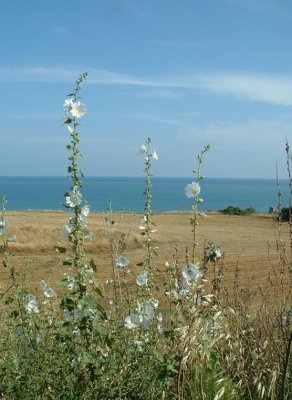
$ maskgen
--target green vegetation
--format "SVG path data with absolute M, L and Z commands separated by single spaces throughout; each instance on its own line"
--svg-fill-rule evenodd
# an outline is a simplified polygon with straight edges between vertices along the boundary
M 283 208 L 282 208 L 280 213 L 279 216 L 282 222 L 283 221 L 289 222 L 291 218 L 291 214 L 292 210 L 290 206 L 290 208 L 285 207 Z
M 79 92 L 86 75 L 82 74 L 76 83 L 76 88 L 65 101 L 65 123 L 70 134 L 68 171 L 71 184 L 69 191 L 65 193 L 65 207 L 72 213 L 65 231 L 71 248 L 56 247 L 63 262 L 64 277 L 59 284 L 64 289 L 61 296 L 57 297 L 54 289 L 44 279 L 33 292 L 26 287 L 23 272 L 14 268 L 7 235 L 6 202 L 4 198 L 0 220 L 2 267 L 7 279 L 0 289 L 0 297 L 2 310 L 0 330 L 0 396 L 5 399 L 92 400 L 155 400 L 161 399 L 186 400 L 253 399 L 288 400 L 291 393 L 291 291 L 287 291 L 282 279 L 279 283 L 279 301 L 263 297 L 261 307 L 254 308 L 248 291 L 244 293 L 234 284 L 234 301 L 222 301 L 220 290 L 224 276 L 220 247 L 211 242 L 200 254 L 197 241 L 198 235 L 199 217 L 205 217 L 199 211 L 202 176 L 200 170 L 204 154 L 210 149 L 207 145 L 197 158 L 197 167 L 194 171 L 196 180 L 185 187 L 186 196 L 193 199 L 191 226 L 192 256 L 186 255 L 186 263 L 180 266 L 175 254 L 170 254 L 171 261 L 158 266 L 158 249 L 155 237 L 156 228 L 152 211 L 152 161 L 159 159 L 149 137 L 139 151 L 144 158 L 146 179 L 144 215 L 141 219 L 139 229 L 144 242 L 144 251 L 138 264 L 138 275 L 133 274 L 127 252 L 128 235 L 114 235 L 115 223 L 110 209 L 105 217 L 105 235 L 109 241 L 108 250 L 113 272 L 103 286 L 96 278 L 96 264 L 93 259 L 88 260 L 84 247 L 84 240 L 94 240 L 88 228 L 89 207 L 82 195 L 83 175 L 79 168 L 79 120 L 85 113 L 85 107 L 80 101 Z M 279 246 L 281 270 L 287 269 L 291 264 L 283 246 Z M 213 273 L 208 287 L 208 271 Z
M 236 206 L 231 205 L 225 208 L 226 209 L 218 210 L 222 213 L 226 215 L 248 215 L 253 214 L 257 211 L 255 209 L 251 207 L 244 209 L 242 209 Z

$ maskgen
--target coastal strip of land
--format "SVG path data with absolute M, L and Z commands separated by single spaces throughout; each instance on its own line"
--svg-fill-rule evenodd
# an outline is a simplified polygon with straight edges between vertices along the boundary
M 274 216 L 266 214 L 258 214 L 247 216 L 229 216 L 210 211 L 207 216 L 199 219 L 197 257 L 202 260 L 205 248 L 210 242 L 220 246 L 223 256 L 218 266 L 224 273 L 222 288 L 231 295 L 236 283 L 238 290 L 252 290 L 257 298 L 261 290 L 264 295 L 276 296 L 283 286 L 288 287 L 290 283 L 288 269 L 279 250 L 279 242 L 285 243 L 287 255 L 290 258 L 289 227 L 287 222 L 280 225 Z M 9 211 L 6 216 L 9 223 L 7 237 L 13 239 L 15 234 L 17 241 L 9 243 L 9 250 L 12 255 L 10 262 L 23 269 L 30 287 L 37 287 L 41 279 L 57 280 L 63 277 L 66 270 L 62 263 L 66 255 L 57 253 L 56 247 L 66 247 L 70 253 L 70 245 L 64 234 L 64 227 L 69 224 L 70 213 L 57 211 Z M 126 252 L 130 259 L 130 269 L 134 276 L 140 268 L 136 265 L 143 261 L 145 240 L 139 229 L 141 214 L 119 213 L 110 216 L 115 223 L 107 225 L 104 218 L 110 215 L 100 213 L 89 214 L 88 229 L 95 239 L 84 244 L 89 258 L 93 259 L 97 267 L 97 275 L 102 284 L 111 277 L 112 269 L 108 241 L 109 236 L 108 225 L 111 230 L 111 236 L 115 242 L 116 256 L 118 255 L 117 243 L 122 233 L 125 235 L 128 248 Z M 175 258 L 181 267 L 187 262 L 192 246 L 192 234 L 190 220 L 193 214 L 182 212 L 153 214 L 153 219 L 157 232 L 153 234 L 158 254 L 154 262 L 162 272 L 166 261 L 171 262 Z M 9 280 L 8 271 L 1 267 L 0 277 L 3 284 Z M 210 283 L 212 279 L 212 266 L 210 266 Z

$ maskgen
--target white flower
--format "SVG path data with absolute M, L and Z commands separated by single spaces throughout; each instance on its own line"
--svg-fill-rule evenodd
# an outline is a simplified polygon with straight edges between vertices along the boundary
M 199 195 L 200 191 L 200 187 L 198 183 L 196 182 L 192 182 L 192 183 L 187 185 L 185 188 L 185 193 L 188 198 L 195 197 Z
M 47 285 L 45 281 L 43 280 L 41 280 L 39 286 L 41 289 L 46 289 Z
M 17 242 L 17 236 L 15 235 L 11 236 L 13 237 L 8 238 L 8 242 L 15 243 Z
M 68 206 L 72 208 L 80 205 L 82 200 L 82 195 L 78 190 L 74 190 L 71 192 L 67 193 L 66 200 L 67 207 Z
M 87 111 L 84 104 L 79 101 L 76 101 L 71 98 L 66 98 L 64 104 L 64 110 L 66 114 L 70 117 L 70 113 L 73 117 L 79 118 L 83 116 Z M 69 125 L 68 128 L 71 134 L 72 133 L 74 132 L 74 128 L 69 128 Z
M 24 306 L 25 310 L 30 314 L 31 313 L 39 313 L 39 306 L 37 303 L 35 296 L 31 294 L 27 294 L 25 298 L 27 301 L 27 302 Z
M 186 298 L 188 296 L 189 292 L 189 282 L 185 279 L 180 282 L 180 287 L 179 296 L 182 298 Z
M 70 125 L 68 125 L 68 129 L 71 134 L 74 132 L 74 128 Z
M 162 313 L 159 313 L 157 316 L 157 320 L 160 322 L 164 321 L 163 320 L 163 316 Z
M 153 159 L 158 160 L 158 156 L 156 151 L 155 148 L 152 154 L 152 158 L 155 158 Z
M 152 309 L 153 309 L 153 310 L 158 308 L 159 302 L 158 300 L 151 298 L 148 300 L 147 300 L 145 309 L 146 308 L 147 310 Z
M 84 217 L 88 217 L 90 210 L 90 209 L 89 205 L 84 205 L 81 209 L 81 213 Z
M 70 225 L 66 225 L 64 228 L 64 236 L 67 237 L 71 234 L 72 234 L 74 228 L 73 224 L 68 224 Z
M 140 286 L 147 285 L 148 283 L 148 273 L 149 275 L 148 271 L 144 271 L 138 275 L 136 279 L 136 283 Z
M 136 348 L 140 351 L 142 351 L 143 342 L 138 340 L 137 340 L 135 342 L 134 340 L 134 344 L 138 347 Z
M 207 261 L 214 261 L 212 262 L 218 261 L 221 257 L 221 251 L 219 247 L 214 244 L 210 244 L 212 245 L 209 245 L 205 252 L 205 254 Z
M 67 279 L 68 283 L 67 286 L 69 289 L 73 289 L 76 285 L 76 279 L 74 277 L 68 276 Z
M 140 225 L 141 223 L 142 225 L 147 223 L 147 216 L 144 215 L 141 219 L 140 221 Z
M 89 268 L 87 264 L 84 265 L 83 276 L 86 278 L 90 278 L 94 272 L 95 271 L 91 268 Z M 92 280 L 89 280 L 89 283 L 92 283 Z
M 64 106 L 64 110 L 67 114 L 71 111 L 72 105 L 71 105 L 73 100 L 69 98 L 67 98 L 66 100 L 65 98 Z
M 156 309 L 158 308 L 158 304 L 159 304 L 158 300 L 154 299 L 150 298 L 152 299 L 147 300 L 145 307 L 143 307 L 138 303 L 137 311 L 142 317 L 144 329 L 147 330 L 149 329 L 152 319 L 154 318 L 155 310 Z
M 126 256 L 123 255 L 119 256 L 116 260 L 116 264 L 117 268 L 124 268 L 128 266 L 130 261 L 128 260 L 130 259 Z
M 179 297 L 177 291 L 174 289 L 171 290 L 167 292 L 164 293 L 172 299 L 177 300 L 178 300 Z
M 145 154 L 147 152 L 147 148 L 143 143 L 139 151 L 141 155 L 142 154 Z
M 95 239 L 93 235 L 94 234 L 87 234 L 89 235 L 85 235 L 84 238 L 85 241 L 93 241 Z
M 49 288 L 45 288 L 44 293 L 44 294 L 46 297 L 51 298 L 55 296 L 56 295 L 53 289 Z
M 87 110 L 86 109 L 84 104 L 79 101 L 76 102 L 72 100 L 71 102 L 71 106 L 70 113 L 71 113 L 73 117 L 80 118 L 85 114 Z
M 72 320 L 74 318 L 74 314 L 68 310 L 66 309 L 64 313 L 64 318 L 67 320 Z
M 185 280 L 188 282 L 196 281 L 202 277 L 203 275 L 202 271 L 201 271 L 197 265 L 191 264 L 187 264 L 184 268 L 182 274 Z
M 139 327 L 143 321 L 143 317 L 141 315 L 135 314 L 130 314 L 125 320 L 124 326 L 129 329 L 135 329 Z
M 81 213 L 78 217 L 78 220 L 84 229 L 87 225 L 88 221 L 87 217 L 82 214 Z
M 0 235 L 1 235 L 6 232 L 8 224 L 7 220 L 2 216 L 0 216 Z

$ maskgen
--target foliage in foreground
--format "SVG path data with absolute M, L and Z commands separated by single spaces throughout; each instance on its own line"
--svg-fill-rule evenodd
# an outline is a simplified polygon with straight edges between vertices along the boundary
M 105 218 L 106 234 L 109 240 L 109 256 L 112 262 L 112 272 L 103 291 L 95 276 L 96 266 L 94 260 L 88 260 L 83 245 L 85 240 L 93 240 L 88 227 L 89 206 L 82 196 L 82 173 L 79 167 L 79 120 L 86 112 L 84 104 L 80 102 L 79 93 L 85 74 L 76 82 L 76 88 L 65 101 L 65 123 L 70 135 L 68 172 L 71 182 L 70 190 L 65 194 L 65 206 L 72 214 L 64 230 L 72 247 L 69 255 L 64 248 L 56 248 L 63 260 L 65 278 L 59 283 L 63 289 L 62 299 L 57 298 L 54 290 L 43 280 L 33 294 L 25 287 L 22 272 L 15 270 L 10 252 L 4 199 L 0 220 L 1 248 L 3 267 L 9 278 L 9 284 L 2 287 L 0 297 L 3 303 L 0 342 L 0 394 L 6 399 L 178 399 L 288 399 L 292 384 L 290 359 L 291 347 L 291 293 L 283 290 L 281 300 L 277 303 L 264 298 L 262 306 L 254 310 L 247 295 L 242 297 L 238 289 L 235 303 L 221 302 L 220 291 L 223 279 L 223 267 L 220 248 L 211 242 L 205 249 L 203 258 L 198 253 L 198 219 L 205 216 L 199 210 L 202 175 L 200 171 L 205 153 L 210 149 L 207 145 L 198 157 L 194 181 L 185 188 L 186 195 L 193 200 L 191 225 L 193 245 L 185 265 L 181 266 L 174 255 L 162 266 L 157 266 L 156 228 L 151 210 L 152 200 L 152 161 L 159 159 L 150 139 L 139 150 L 145 161 L 146 182 L 144 211 L 139 228 L 145 244 L 143 257 L 137 266 L 141 269 L 136 277 L 132 275 L 127 250 L 127 236 L 116 239 L 111 211 Z M 281 257 L 281 267 L 286 268 L 286 257 Z M 210 282 L 207 290 L 207 276 Z

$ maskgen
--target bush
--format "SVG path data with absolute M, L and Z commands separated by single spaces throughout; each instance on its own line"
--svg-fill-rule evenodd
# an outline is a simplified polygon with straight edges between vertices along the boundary
M 218 210 L 221 212 L 226 215 L 248 215 L 253 214 L 257 211 L 255 209 L 251 207 L 244 209 L 238 208 L 240 207 L 230 205 L 226 208 L 222 210 Z
M 292 207 L 288 208 L 282 208 L 281 212 L 279 214 L 279 218 L 281 221 L 285 221 L 289 222 L 290 220 L 290 214 L 291 212 L 292 214 Z M 288 211 L 290 210 L 290 212 Z

